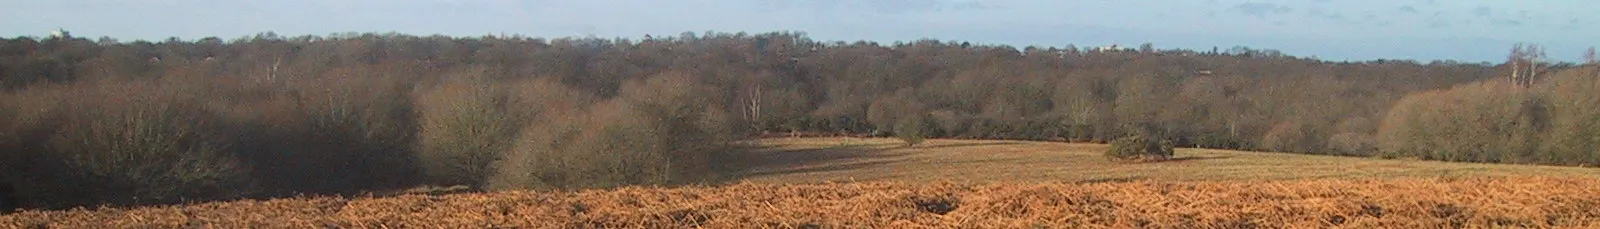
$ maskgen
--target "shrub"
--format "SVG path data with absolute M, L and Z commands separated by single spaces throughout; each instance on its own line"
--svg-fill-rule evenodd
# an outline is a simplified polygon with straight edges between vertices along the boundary
M 521 135 L 513 142 L 513 146 L 492 166 L 496 171 L 488 177 L 487 189 L 496 190 L 525 189 L 546 189 L 568 187 L 567 183 L 575 183 L 582 179 L 578 175 L 586 173 L 578 168 L 587 168 L 583 158 L 587 154 L 594 153 L 578 147 L 592 143 L 591 136 L 583 134 L 590 119 L 597 119 L 580 110 L 552 112 L 551 121 L 538 121 L 526 123 Z
M 623 85 L 626 91 L 619 99 L 628 106 L 620 113 L 633 120 L 635 126 L 627 127 L 630 132 L 639 132 L 633 140 L 637 143 L 645 143 L 649 150 L 664 156 L 663 160 L 654 162 L 666 169 L 666 184 L 687 184 L 719 179 L 719 174 L 732 160 L 726 144 L 735 140 L 735 132 L 745 125 L 735 121 L 722 106 L 702 96 L 715 92 L 713 88 L 688 75 L 680 74 L 667 74 L 642 81 Z
M 1302 121 L 1285 121 L 1273 126 L 1262 138 L 1260 142 L 1261 146 L 1266 150 L 1281 152 L 1310 153 L 1320 152 L 1324 150 L 1327 138 L 1319 136 L 1323 130 L 1317 126 L 1306 123 Z
M 402 80 L 385 77 L 327 76 L 319 78 L 299 79 L 296 83 L 267 91 L 268 95 L 252 104 L 237 104 L 238 113 L 253 113 L 258 115 L 238 118 L 240 135 L 250 136 L 239 151 L 253 169 L 252 176 L 264 185 L 264 190 L 275 195 L 288 195 L 300 193 L 335 194 L 354 194 L 368 191 L 404 188 L 419 183 L 419 172 L 415 161 L 418 129 L 411 84 Z
M 1460 86 L 1447 90 L 1410 95 L 1394 105 L 1378 132 L 1378 139 L 1381 150 L 1392 156 L 1451 161 L 1574 164 L 1578 158 L 1556 158 L 1560 153 L 1545 143 L 1547 139 L 1559 142 L 1565 134 L 1551 124 L 1572 117 L 1551 117 L 1551 113 L 1560 114 L 1565 109 L 1553 109 L 1547 92 L 1506 84 L 1499 80 Z M 1588 105 L 1584 103 L 1568 103 L 1573 105 L 1559 108 L 1572 109 Z
M 1158 161 L 1171 159 L 1174 154 L 1174 146 L 1170 141 L 1140 136 L 1129 136 L 1113 140 L 1105 154 L 1109 158 L 1120 160 L 1143 161 Z
M 498 159 L 503 152 L 509 149 L 520 129 L 523 119 L 509 111 L 509 97 L 503 88 L 483 82 L 452 82 L 425 93 L 419 100 L 417 106 L 421 112 L 418 158 L 423 173 L 430 182 L 443 185 L 464 185 L 482 187 L 493 170 L 490 165 Z
M 490 189 L 566 189 L 599 188 L 644 184 L 667 185 L 701 183 L 721 179 L 720 174 L 736 161 L 728 153 L 733 131 L 740 127 L 718 107 L 699 96 L 709 89 L 687 78 L 677 75 L 665 75 L 646 80 L 627 83 L 618 98 L 575 109 L 554 109 L 544 112 L 548 115 L 527 124 L 520 138 L 497 166 L 499 172 L 491 178 Z M 568 93 L 550 93 L 546 98 L 556 102 L 569 99 Z
M 1333 135 L 1328 141 L 1329 147 L 1335 153 L 1341 155 L 1373 155 L 1377 150 L 1376 140 L 1371 136 L 1366 134 L 1345 132 Z
M 251 189 L 243 165 L 228 152 L 231 138 L 216 133 L 218 117 L 197 106 L 202 103 L 196 98 L 165 91 L 161 88 L 138 82 L 107 84 L 83 84 L 66 87 L 35 89 L 29 97 L 38 101 L 73 101 L 29 103 L 16 110 L 28 113 L 19 115 L 27 120 L 7 128 L 11 131 L 34 133 L 5 157 L 8 176 L 0 179 L 10 181 L 16 190 L 11 196 L 25 200 L 24 206 L 52 208 L 104 204 L 115 205 L 166 204 L 194 200 L 228 199 L 247 195 Z
M 937 111 L 929 112 L 928 119 L 935 124 L 935 129 L 939 132 L 941 137 L 958 137 L 967 130 L 964 129 L 969 125 L 967 123 L 971 118 L 955 112 L 947 110 L 939 110 Z
M 927 136 L 937 128 L 935 123 L 925 115 L 914 115 L 897 121 L 893 130 L 895 138 L 902 140 L 908 146 L 914 146 L 923 142 Z

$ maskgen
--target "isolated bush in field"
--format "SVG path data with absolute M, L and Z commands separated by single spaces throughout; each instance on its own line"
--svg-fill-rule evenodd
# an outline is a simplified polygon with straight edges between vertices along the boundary
M 234 198 L 246 195 L 251 191 L 244 166 L 226 151 L 231 140 L 216 132 L 217 116 L 199 107 L 199 99 L 140 82 L 117 82 L 105 84 L 87 83 L 65 87 L 37 88 L 22 93 L 38 93 L 27 97 L 41 101 L 56 101 L 60 103 L 31 103 L 15 109 L 30 113 L 17 116 L 27 118 L 21 126 L 12 125 L 8 130 L 50 132 L 27 138 L 20 151 L 7 152 L 5 164 L 9 174 L 0 179 L 13 182 L 16 198 L 28 201 L 24 205 L 32 207 L 63 207 L 102 204 L 123 205 L 177 203 L 184 201 Z
M 494 170 L 491 166 L 504 151 L 508 150 L 522 127 L 523 118 L 511 111 L 511 99 L 506 89 L 488 82 L 477 82 L 473 79 L 463 79 L 444 84 L 425 93 L 418 100 L 417 106 L 420 111 L 420 125 L 418 157 L 420 166 L 430 182 L 445 185 L 468 185 L 481 187 Z M 520 109 L 538 109 L 532 106 Z
M 895 125 L 893 130 L 895 138 L 902 140 L 908 146 L 914 146 L 923 142 L 929 133 L 933 131 L 937 124 L 925 115 L 913 115 L 908 117 L 900 119 Z
M 1105 153 L 1107 157 L 1118 160 L 1147 161 L 1158 161 L 1171 159 L 1174 155 L 1175 150 L 1173 145 L 1170 141 L 1157 139 L 1143 136 L 1129 136 L 1117 139 L 1111 142 L 1109 147 Z

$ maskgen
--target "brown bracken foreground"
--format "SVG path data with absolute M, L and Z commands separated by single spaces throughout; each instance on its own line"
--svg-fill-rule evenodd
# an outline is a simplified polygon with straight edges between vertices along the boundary
M 696 228 L 1225 228 L 1489 228 L 1517 227 L 1600 228 L 1600 180 L 1539 177 L 1501 177 L 1497 178 L 1435 178 L 1341 179 L 1241 182 L 1190 181 L 1146 181 L 1083 183 L 999 183 L 968 185 L 946 182 L 921 184 L 889 183 L 759 184 L 745 183 L 714 187 L 658 188 L 631 188 L 569 192 L 510 192 L 358 198 L 325 197 L 207 203 L 194 205 L 124 209 L 83 209 L 63 211 L 28 211 L 0 216 L 0 226 L 15 228 Z

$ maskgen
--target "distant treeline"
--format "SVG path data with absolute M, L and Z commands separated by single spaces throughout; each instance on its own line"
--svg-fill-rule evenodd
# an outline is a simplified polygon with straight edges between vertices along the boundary
M 687 184 L 719 181 L 739 166 L 737 140 L 765 134 L 790 132 L 888 135 L 907 127 L 929 137 L 1091 141 L 1107 141 L 1127 135 L 1155 136 L 1182 146 L 1348 155 L 1418 156 L 1432 159 L 1576 164 L 1596 162 L 1596 145 L 1595 122 L 1594 78 L 1572 69 L 1537 87 L 1501 87 L 1479 82 L 1504 76 L 1508 68 L 1481 64 L 1399 61 L 1329 62 L 1240 47 L 1222 51 L 1157 50 L 1149 44 L 1133 49 L 1013 47 L 927 40 L 897 44 L 818 42 L 797 33 L 684 35 L 639 39 L 407 36 L 392 34 L 284 37 L 268 34 L 228 41 L 217 39 L 120 42 L 77 38 L 0 38 L 0 118 L 0 170 L 0 186 L 10 185 L 15 193 L 4 193 L 27 207 L 62 207 L 102 204 L 145 204 L 313 193 L 344 194 L 426 185 L 469 185 L 484 189 L 533 188 L 571 189 L 641 184 Z M 1473 130 L 1481 120 L 1457 120 L 1468 117 L 1511 123 Z M 1459 116 L 1458 112 L 1520 112 Z M 1504 152 L 1518 156 L 1479 156 Z

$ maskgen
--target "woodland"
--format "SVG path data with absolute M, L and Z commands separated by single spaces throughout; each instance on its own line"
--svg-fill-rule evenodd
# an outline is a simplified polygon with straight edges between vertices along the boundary
M 286 37 L 270 33 L 241 38 L 127 42 L 67 36 L 0 38 L 0 120 L 0 196 L 23 208 L 167 204 L 226 199 L 282 197 L 305 194 L 355 194 L 428 185 L 463 185 L 483 190 L 530 189 L 566 190 L 641 185 L 706 184 L 735 179 L 748 138 L 813 135 L 1105 142 L 1128 136 L 1167 140 L 1176 147 L 1225 149 L 1450 161 L 1584 166 L 1600 164 L 1600 72 L 1591 53 L 1588 63 L 1554 63 L 1537 45 L 1516 46 L 1501 63 L 1421 62 L 1408 60 L 1328 61 L 1245 47 L 1206 50 L 1158 49 L 1151 43 L 1132 48 L 1009 46 L 929 39 L 894 43 L 815 41 L 800 32 L 744 33 L 704 32 L 638 39 L 420 36 L 376 33 Z

